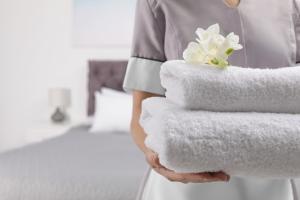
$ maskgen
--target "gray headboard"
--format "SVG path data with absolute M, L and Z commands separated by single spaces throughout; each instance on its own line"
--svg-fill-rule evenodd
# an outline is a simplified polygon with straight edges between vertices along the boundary
M 101 91 L 101 88 L 104 87 L 111 88 L 119 91 L 123 91 L 123 90 L 122 86 L 126 71 L 126 69 L 128 61 L 123 60 L 117 61 L 108 61 L 110 60 L 102 61 L 92 60 L 88 62 L 89 67 L 88 82 L 88 108 L 87 112 L 88 116 L 90 116 L 94 115 L 95 109 L 95 95 L 94 95 L 96 91 Z

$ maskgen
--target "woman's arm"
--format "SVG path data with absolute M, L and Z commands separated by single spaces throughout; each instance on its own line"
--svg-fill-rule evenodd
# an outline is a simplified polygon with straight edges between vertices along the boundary
M 141 116 L 142 102 L 143 100 L 148 98 L 157 96 L 159 96 L 151 93 L 137 91 L 133 91 L 133 107 L 132 111 L 131 130 L 132 136 L 135 142 L 140 149 L 141 150 L 146 154 L 148 150 L 145 145 L 144 143 L 146 136 L 146 135 L 142 127 L 140 126 L 139 122 L 140 114 Z
M 158 155 L 150 149 L 146 147 L 144 142 L 146 137 L 146 134 L 141 126 L 140 127 L 139 120 L 140 116 L 142 107 L 142 101 L 147 98 L 153 97 L 158 95 L 150 93 L 138 91 L 133 91 L 133 108 L 131 126 L 131 130 L 133 138 L 138 147 L 144 152 L 146 159 L 149 164 L 156 172 L 165 177 L 171 181 L 186 183 L 202 183 L 206 182 L 225 181 L 229 181 L 229 176 L 222 172 L 212 173 L 192 173 L 188 174 L 176 173 L 166 168 L 160 164 Z

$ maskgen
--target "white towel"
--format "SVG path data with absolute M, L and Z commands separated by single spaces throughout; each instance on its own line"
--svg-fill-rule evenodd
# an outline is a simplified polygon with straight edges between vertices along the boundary
M 159 154 L 160 161 L 164 166 L 177 172 L 205 172 L 224 171 L 233 176 L 246 176 L 282 178 L 300 177 L 300 115 L 290 114 L 250 113 L 238 112 L 234 113 L 199 111 L 190 111 L 179 108 L 164 98 L 150 98 L 143 102 L 140 122 L 147 134 L 146 145 Z
M 205 65 L 199 66 L 187 64 L 183 61 L 168 61 L 162 65 L 161 74 L 162 87 L 166 88 L 166 98 L 182 107 L 190 109 L 197 109 L 213 111 L 234 112 L 238 111 L 243 112 L 265 112 L 288 113 L 300 113 L 300 67 L 290 67 L 275 69 L 262 69 L 244 68 L 231 66 L 224 70 Z

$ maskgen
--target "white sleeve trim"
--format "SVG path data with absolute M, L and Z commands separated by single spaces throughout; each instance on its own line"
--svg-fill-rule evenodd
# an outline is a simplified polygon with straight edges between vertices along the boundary
M 162 62 L 142 58 L 132 57 L 129 61 L 125 78 L 123 85 L 123 87 L 126 92 L 130 92 L 133 90 L 143 91 L 156 94 L 163 95 L 165 94 L 165 89 L 161 86 L 160 73 Z

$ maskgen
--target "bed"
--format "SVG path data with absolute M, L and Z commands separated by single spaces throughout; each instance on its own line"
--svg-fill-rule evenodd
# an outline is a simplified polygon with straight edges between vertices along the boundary
M 86 125 L 79 125 L 72 128 L 66 133 L 58 137 L 43 142 L 30 145 L 25 147 L 0 154 L 0 199 L 3 200 L 109 200 L 133 200 L 137 198 L 139 191 L 143 186 L 143 178 L 147 172 L 147 168 L 143 156 L 137 149 L 133 143 L 128 132 L 124 133 L 116 132 L 96 135 L 88 132 L 90 126 Z M 126 65 L 125 61 L 89 61 L 88 106 L 87 112 L 90 117 L 95 113 L 95 101 L 94 92 L 100 90 L 104 86 L 118 90 L 122 90 L 122 83 L 124 76 Z

